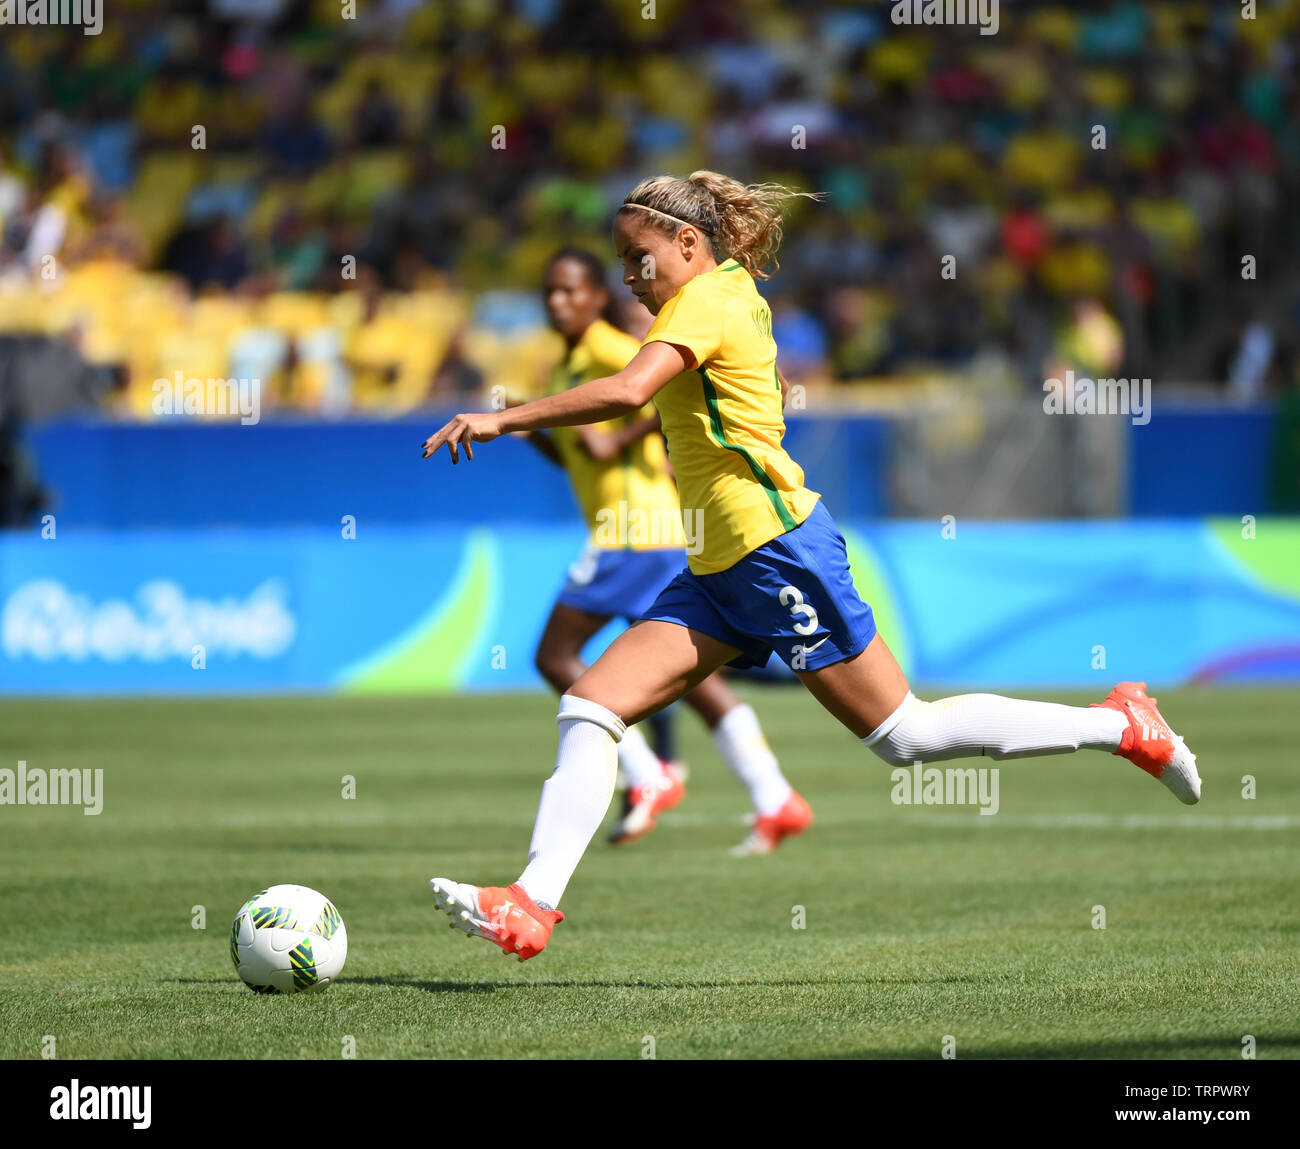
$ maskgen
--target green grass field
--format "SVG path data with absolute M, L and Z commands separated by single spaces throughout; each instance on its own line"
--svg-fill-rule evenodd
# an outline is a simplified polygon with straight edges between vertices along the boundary
M 104 812 L 91 818 L 77 808 L 0 806 L 0 899 L 9 939 L 0 960 L 0 1057 L 39 1058 L 45 1034 L 56 1037 L 58 1058 L 338 1058 L 349 1035 L 359 1058 L 460 1057 L 641 1058 L 651 1036 L 657 1057 L 939 1057 L 945 1034 L 955 1038 L 958 1058 L 1240 1058 L 1243 1035 L 1254 1035 L 1260 1059 L 1300 1057 L 1300 709 L 1295 692 L 1160 691 L 1162 708 L 1198 753 L 1206 795 L 1190 809 L 1125 761 L 1098 753 L 1001 763 L 1000 813 L 891 805 L 889 768 L 863 750 L 797 689 L 750 689 L 785 770 L 818 812 L 814 829 L 770 859 L 731 859 L 746 803 L 690 713 L 678 725 L 693 773 L 690 795 L 653 835 L 624 848 L 594 843 L 562 906 L 568 915 L 545 954 L 523 965 L 446 927 L 426 888 L 431 875 L 504 885 L 522 868 L 539 788 L 554 759 L 554 700 L 543 695 L 422 699 L 337 699 L 24 701 L 0 703 L 0 766 L 104 769 Z M 228 959 L 227 934 L 235 909 L 255 891 L 278 881 L 313 885 L 335 900 L 347 923 L 351 948 L 343 976 L 326 994 L 262 998 L 240 984 Z M 343 775 L 356 776 L 356 799 L 340 798 Z M 1244 774 L 1257 777 L 1258 798 L 1241 797 Z M 206 929 L 192 929 L 193 906 L 206 907 Z M 1105 906 L 1107 929 L 1092 928 L 1096 905 Z M 791 928 L 801 905 L 807 928 Z

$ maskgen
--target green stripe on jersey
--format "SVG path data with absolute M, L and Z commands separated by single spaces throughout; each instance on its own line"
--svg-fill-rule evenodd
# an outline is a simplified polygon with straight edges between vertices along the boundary
M 763 487 L 773 508 L 786 531 L 794 529 L 798 524 L 788 510 L 770 478 L 750 452 L 742 446 L 728 441 L 724 432 L 717 393 L 705 370 L 701 368 L 697 370 L 702 379 L 705 401 L 709 417 L 712 436 L 719 446 L 737 453 L 746 461 L 755 478 Z

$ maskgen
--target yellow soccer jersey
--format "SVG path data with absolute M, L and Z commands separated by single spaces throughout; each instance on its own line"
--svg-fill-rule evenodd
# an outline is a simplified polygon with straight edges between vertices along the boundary
M 667 466 L 667 458 L 660 435 L 648 434 L 622 451 L 617 459 L 606 462 L 594 460 L 580 448 L 574 428 L 559 427 L 549 431 L 592 532 L 592 543 L 604 549 L 649 549 L 687 546 L 676 488 Z M 599 319 L 552 372 L 549 389 L 552 394 L 595 379 L 610 376 L 623 369 L 639 350 L 638 341 Z M 595 425 L 599 431 L 610 432 L 653 412 L 649 404 L 643 411 Z
M 821 496 L 805 487 L 803 471 L 781 447 L 785 429 L 770 311 L 744 267 L 732 259 L 689 281 L 662 307 L 644 342 L 662 341 L 687 349 L 697 369 L 678 376 L 654 396 L 669 448 L 684 518 L 697 524 L 701 545 L 687 559 L 695 574 L 715 573 L 730 567 L 753 550 L 804 522 Z

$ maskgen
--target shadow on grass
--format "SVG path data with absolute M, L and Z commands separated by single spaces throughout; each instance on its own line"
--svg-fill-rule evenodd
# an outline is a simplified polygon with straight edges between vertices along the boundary
M 759 987 L 776 989 L 831 985 L 912 985 L 980 982 L 982 978 L 966 975 L 916 978 L 894 977 L 848 977 L 659 982 L 563 979 L 509 982 L 472 982 L 430 981 L 372 976 L 340 979 L 337 986 L 359 985 L 416 990 L 434 994 L 485 994 L 506 991 L 546 989 L 637 989 L 655 991 Z M 1178 1037 L 1114 1039 L 1079 1043 L 994 1045 L 962 1044 L 960 1060 L 1169 1060 L 1181 1057 L 1240 1062 L 1240 1033 Z M 864 1048 L 851 1051 L 825 1051 L 815 1055 L 818 1060 L 941 1060 L 938 1050 L 929 1046 Z M 1255 1034 L 1265 1060 L 1300 1057 L 1300 1034 Z M 226 988 L 233 984 L 229 978 L 169 978 L 170 983 Z
M 768 988 L 775 989 L 833 985 L 902 985 L 972 983 L 984 980 L 972 975 L 956 975 L 945 977 L 910 978 L 896 977 L 842 977 L 781 979 L 756 978 L 721 981 L 698 981 L 684 980 L 668 981 L 569 979 L 487 982 L 425 981 L 384 977 L 340 978 L 339 985 L 356 984 L 415 989 L 431 993 L 489 993 L 501 991 L 548 989 L 633 989 L 657 991 L 691 990 L 695 989 Z

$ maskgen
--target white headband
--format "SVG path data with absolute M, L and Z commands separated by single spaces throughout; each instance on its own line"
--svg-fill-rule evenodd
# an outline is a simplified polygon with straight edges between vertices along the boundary
M 647 205 L 626 202 L 621 206 L 643 209 L 685 226 L 692 226 L 711 236 L 716 235 L 716 231 L 708 228 L 703 224 L 692 221 L 685 220 L 654 208 Z

